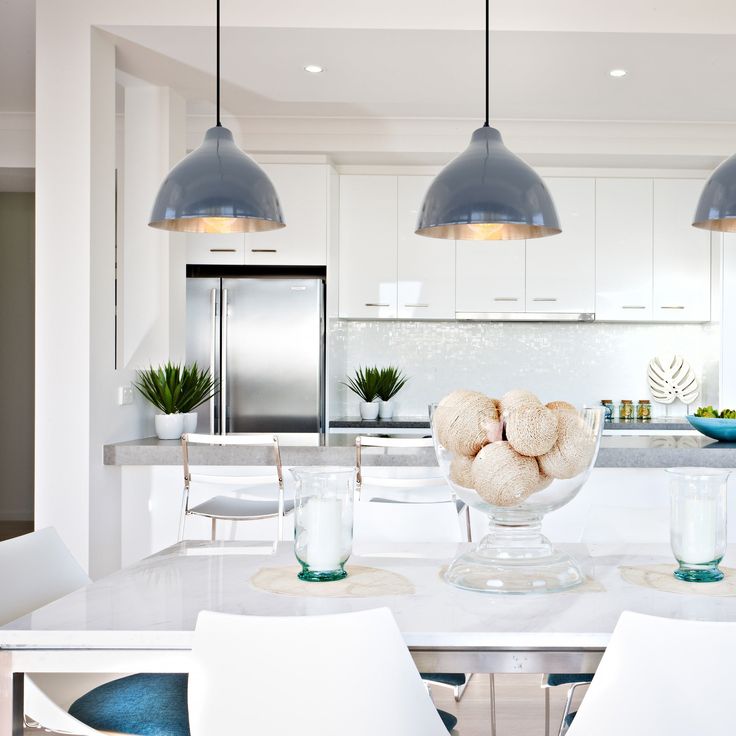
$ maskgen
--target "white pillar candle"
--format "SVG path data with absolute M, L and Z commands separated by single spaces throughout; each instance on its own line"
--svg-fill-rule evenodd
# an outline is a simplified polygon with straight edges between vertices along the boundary
M 717 499 L 693 496 L 683 499 L 681 509 L 680 532 L 681 536 L 680 545 L 680 557 L 682 562 L 693 564 L 700 564 L 712 561 L 717 557 L 717 518 Z
M 312 497 L 308 502 L 305 509 L 302 524 L 307 536 L 306 554 L 305 561 L 313 571 L 329 571 L 338 569 L 344 558 L 342 521 L 343 511 L 343 501 L 338 498 L 329 498 Z

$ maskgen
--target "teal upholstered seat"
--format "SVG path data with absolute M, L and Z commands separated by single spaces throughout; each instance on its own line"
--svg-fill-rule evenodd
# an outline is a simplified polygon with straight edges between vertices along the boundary
M 579 683 L 586 683 L 591 682 L 593 678 L 593 674 L 548 674 L 546 678 L 546 684 L 551 687 L 568 684 Z
M 76 700 L 69 709 L 69 713 L 80 721 L 95 729 L 144 736 L 190 736 L 187 703 L 187 686 L 188 676 L 184 674 L 154 674 L 140 673 L 115 680 L 97 687 Z M 457 718 L 451 714 L 437 710 L 449 733 L 457 723 Z
M 466 684 L 467 679 L 465 674 L 459 673 L 424 673 L 420 676 L 425 680 L 438 683 L 452 687 L 460 687 Z
M 147 736 L 189 736 L 189 726 L 187 704 L 187 674 L 156 674 L 140 673 L 118 679 L 97 687 L 76 700 L 69 709 L 70 714 L 90 727 L 100 730 Z

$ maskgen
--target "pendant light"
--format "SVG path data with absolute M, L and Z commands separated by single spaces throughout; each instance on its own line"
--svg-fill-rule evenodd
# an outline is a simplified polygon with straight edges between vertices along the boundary
M 237 147 L 230 130 L 222 126 L 220 119 L 220 0 L 216 0 L 216 103 L 217 113 L 216 126 L 207 130 L 202 145 L 189 154 L 171 170 L 161 186 L 155 201 L 149 225 L 163 230 L 206 233 L 233 233 L 266 231 L 285 227 L 279 200 L 272 182 L 254 160 Z
M 416 233 L 429 237 L 464 240 L 497 240 L 528 239 L 557 234 L 561 232 L 554 204 L 544 182 L 533 169 L 504 146 L 499 130 L 489 126 L 489 0 L 486 0 L 485 75 L 485 121 L 483 126 L 474 131 L 469 147 L 449 163 L 434 179 L 427 192 L 419 214 Z
M 736 155 L 733 155 L 718 166 L 707 181 L 703 189 L 696 209 L 693 226 L 702 229 L 725 232 L 736 232 Z

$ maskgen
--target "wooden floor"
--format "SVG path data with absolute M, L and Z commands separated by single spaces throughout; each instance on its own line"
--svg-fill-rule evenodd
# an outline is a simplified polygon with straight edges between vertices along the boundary
M 541 675 L 496 675 L 496 736 L 545 736 L 544 717 L 544 692 L 540 686 Z M 475 675 L 471 680 L 460 703 L 455 703 L 450 689 L 432 685 L 432 695 L 437 707 L 452 713 L 458 717 L 458 724 L 453 734 L 460 736 L 487 736 L 491 733 L 489 712 L 489 675 Z M 557 736 L 561 714 L 567 692 L 566 686 L 550 689 L 550 728 L 551 736 Z
M 16 537 L 33 531 L 33 521 L 0 521 L 0 541 Z

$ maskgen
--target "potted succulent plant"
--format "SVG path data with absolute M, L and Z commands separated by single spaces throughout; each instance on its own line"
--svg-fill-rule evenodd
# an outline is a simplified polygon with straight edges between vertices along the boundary
M 178 407 L 178 403 L 182 388 L 181 376 L 182 372 L 181 366 L 169 362 L 157 367 L 151 366 L 147 369 L 137 371 L 137 378 L 134 385 L 143 397 L 162 413 L 155 414 L 155 427 L 157 436 L 161 439 L 178 439 L 184 431 L 183 424 L 183 419 Z
M 181 387 L 177 407 L 183 418 L 183 433 L 192 433 L 196 431 L 198 415 L 195 410 L 201 405 L 212 398 L 219 390 L 219 384 L 212 376 L 209 370 L 200 369 L 196 362 L 181 368 Z
M 401 390 L 409 379 L 396 366 L 388 366 L 379 370 L 379 377 L 378 398 L 380 399 L 379 408 L 379 417 L 382 419 L 390 419 L 393 417 L 394 407 L 393 397 Z
M 360 408 L 360 415 L 363 420 L 375 420 L 379 412 L 379 405 L 377 399 L 379 388 L 379 379 L 380 375 L 377 367 L 359 367 L 356 372 L 354 377 L 347 377 L 347 379 L 343 384 L 361 399 Z
M 185 432 L 192 432 L 196 430 L 197 415 L 194 410 L 217 393 L 219 388 L 208 370 L 201 370 L 196 363 L 186 366 L 167 362 L 166 364 L 137 371 L 137 378 L 134 385 L 144 398 L 161 412 L 155 416 L 155 428 L 158 439 L 177 439 Z

